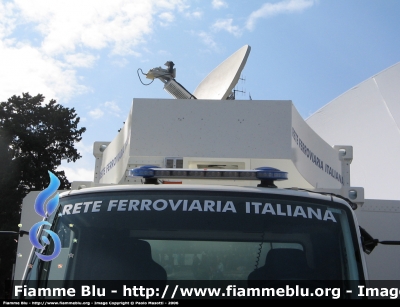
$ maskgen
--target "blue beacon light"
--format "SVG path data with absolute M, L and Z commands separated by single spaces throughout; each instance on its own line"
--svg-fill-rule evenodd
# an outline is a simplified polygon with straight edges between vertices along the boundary
M 158 184 L 158 179 L 162 178 L 187 179 L 221 179 L 244 180 L 262 180 L 258 187 L 267 187 L 276 188 L 273 181 L 288 180 L 288 173 L 272 167 L 260 167 L 253 170 L 240 170 L 218 169 L 187 169 L 163 168 L 152 165 L 145 165 L 128 171 L 128 176 L 133 177 L 140 177 L 144 178 L 146 184 Z

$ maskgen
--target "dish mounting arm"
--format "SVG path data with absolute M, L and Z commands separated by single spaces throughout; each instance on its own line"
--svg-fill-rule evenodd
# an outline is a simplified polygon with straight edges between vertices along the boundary
M 157 79 L 164 83 L 164 90 L 177 99 L 196 99 L 196 97 L 194 96 L 179 83 L 175 80 L 176 74 L 176 68 L 173 68 L 175 64 L 171 61 L 168 61 L 163 65 L 167 66 L 167 70 L 160 67 L 157 67 L 149 70 L 147 74 L 145 74 L 147 79 L 151 79 L 152 80 Z

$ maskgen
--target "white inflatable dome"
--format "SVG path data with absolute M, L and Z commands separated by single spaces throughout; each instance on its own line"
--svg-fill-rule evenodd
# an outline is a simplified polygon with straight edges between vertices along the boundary
M 374 199 L 400 200 L 400 62 L 375 75 L 346 92 L 329 103 L 312 115 L 306 121 L 323 139 L 331 145 L 353 145 L 353 161 L 351 165 L 351 186 L 365 187 L 365 198 Z

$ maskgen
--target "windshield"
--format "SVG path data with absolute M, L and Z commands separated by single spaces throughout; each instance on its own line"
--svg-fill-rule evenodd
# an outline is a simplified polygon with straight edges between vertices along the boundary
M 121 280 L 202 281 L 217 280 L 244 281 L 250 285 L 265 280 L 289 280 L 336 281 L 363 280 L 361 265 L 354 224 L 350 209 L 339 203 L 309 198 L 268 194 L 197 191 L 175 191 L 139 190 L 141 191 L 108 192 L 71 196 L 60 198 L 60 206 L 54 220 L 52 229 L 61 239 L 61 253 L 57 258 L 49 262 L 34 260 L 27 279 L 44 281 L 49 280 Z M 53 248 L 51 243 L 44 253 L 51 254 Z

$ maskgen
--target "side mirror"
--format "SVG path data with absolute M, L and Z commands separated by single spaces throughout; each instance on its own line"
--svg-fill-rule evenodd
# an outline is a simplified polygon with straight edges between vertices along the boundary
M 374 239 L 366 230 L 361 227 L 360 228 L 362 245 L 363 249 L 366 254 L 370 254 L 377 245 L 378 245 L 379 241 L 378 239 Z
M 361 227 L 360 228 L 362 245 L 364 252 L 369 255 L 378 244 L 391 245 L 400 245 L 400 241 L 379 241 L 378 239 L 374 239 L 366 230 Z

